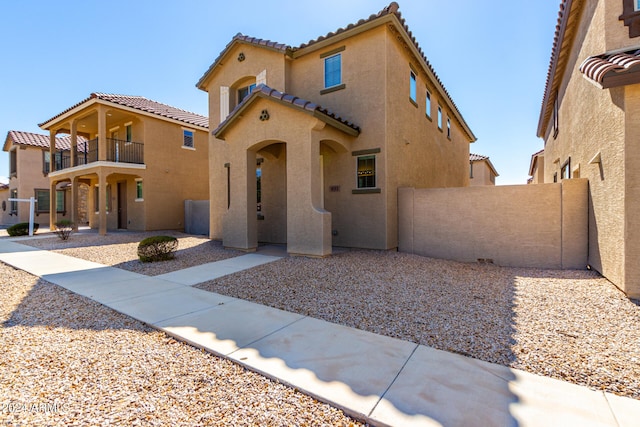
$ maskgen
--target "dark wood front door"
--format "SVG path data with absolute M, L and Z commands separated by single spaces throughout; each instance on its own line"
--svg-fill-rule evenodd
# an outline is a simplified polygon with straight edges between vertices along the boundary
M 118 214 L 118 229 L 127 229 L 127 203 L 126 186 L 126 182 L 119 182 L 117 185 Z

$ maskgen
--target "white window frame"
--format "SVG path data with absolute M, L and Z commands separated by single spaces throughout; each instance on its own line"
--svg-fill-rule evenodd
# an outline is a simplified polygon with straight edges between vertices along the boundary
M 180 146 L 184 149 L 195 151 L 196 150 L 195 145 L 195 140 L 196 132 L 194 129 L 188 128 L 183 127 L 182 130 L 182 146 Z M 192 134 L 191 139 L 192 137 L 192 146 L 185 145 L 185 132 L 191 132 Z
M 136 186 L 136 197 L 134 201 L 137 202 L 143 202 L 144 200 L 144 188 L 143 179 L 141 178 L 135 178 Z M 143 197 L 138 198 L 138 185 L 141 185 L 141 192 Z
M 324 89 L 336 87 L 342 84 L 342 63 L 341 52 L 336 54 L 332 55 L 323 58 L 323 67 L 324 65 L 323 80 L 324 78 L 323 85 Z M 327 85 L 327 62 L 332 59 L 336 58 L 338 56 L 340 65 L 339 72 L 339 77 L 337 83 L 331 85 Z

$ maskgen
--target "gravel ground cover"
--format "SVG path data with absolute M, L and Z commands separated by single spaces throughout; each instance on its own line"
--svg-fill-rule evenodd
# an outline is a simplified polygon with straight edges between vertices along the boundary
M 607 280 L 592 271 L 556 271 L 532 269 L 505 268 L 489 265 L 459 263 L 394 252 L 366 251 L 350 251 L 323 259 L 292 257 L 197 285 L 201 289 L 244 299 L 340 324 L 398 338 L 559 379 L 624 396 L 640 399 L 640 306 L 627 298 Z
M 68 241 L 64 241 L 55 236 L 45 238 L 20 241 L 20 243 L 86 260 L 103 264 L 150 276 L 154 276 L 190 267 L 234 257 L 243 254 L 239 251 L 225 250 L 219 241 L 214 241 L 202 236 L 195 236 L 173 231 L 155 231 L 153 232 L 110 232 L 105 236 L 101 236 L 94 232 L 88 232 L 72 234 Z M 145 238 L 153 235 L 167 235 L 176 237 L 178 241 L 178 248 L 174 259 L 162 262 L 143 263 L 138 260 L 137 249 L 139 242 Z
M 362 425 L 331 406 L 321 403 L 293 389 L 246 370 L 238 365 L 177 341 L 132 319 L 85 298 L 11 267 L 0 263 L 0 418 L 1 425 L 22 426 L 112 425 L 165 426 L 291 426 L 351 426 Z

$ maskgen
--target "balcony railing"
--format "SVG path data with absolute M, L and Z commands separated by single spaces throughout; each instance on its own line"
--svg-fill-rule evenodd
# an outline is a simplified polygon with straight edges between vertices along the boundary
M 106 139 L 106 161 L 120 163 L 144 164 L 144 144 L 139 142 L 125 141 L 109 138 Z M 98 161 L 98 138 L 87 141 L 79 142 L 76 157 L 75 165 L 85 165 Z M 55 153 L 55 170 L 68 169 L 71 165 L 71 150 L 60 150 Z

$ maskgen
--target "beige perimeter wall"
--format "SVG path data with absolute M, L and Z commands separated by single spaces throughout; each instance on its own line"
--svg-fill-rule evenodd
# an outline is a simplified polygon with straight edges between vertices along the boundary
M 587 266 L 588 240 L 588 181 L 584 179 L 571 179 L 555 184 L 429 189 L 400 188 L 398 192 L 399 206 L 399 251 L 426 256 L 474 263 L 480 259 L 490 259 L 497 265 L 508 266 L 565 269 L 581 269 Z

